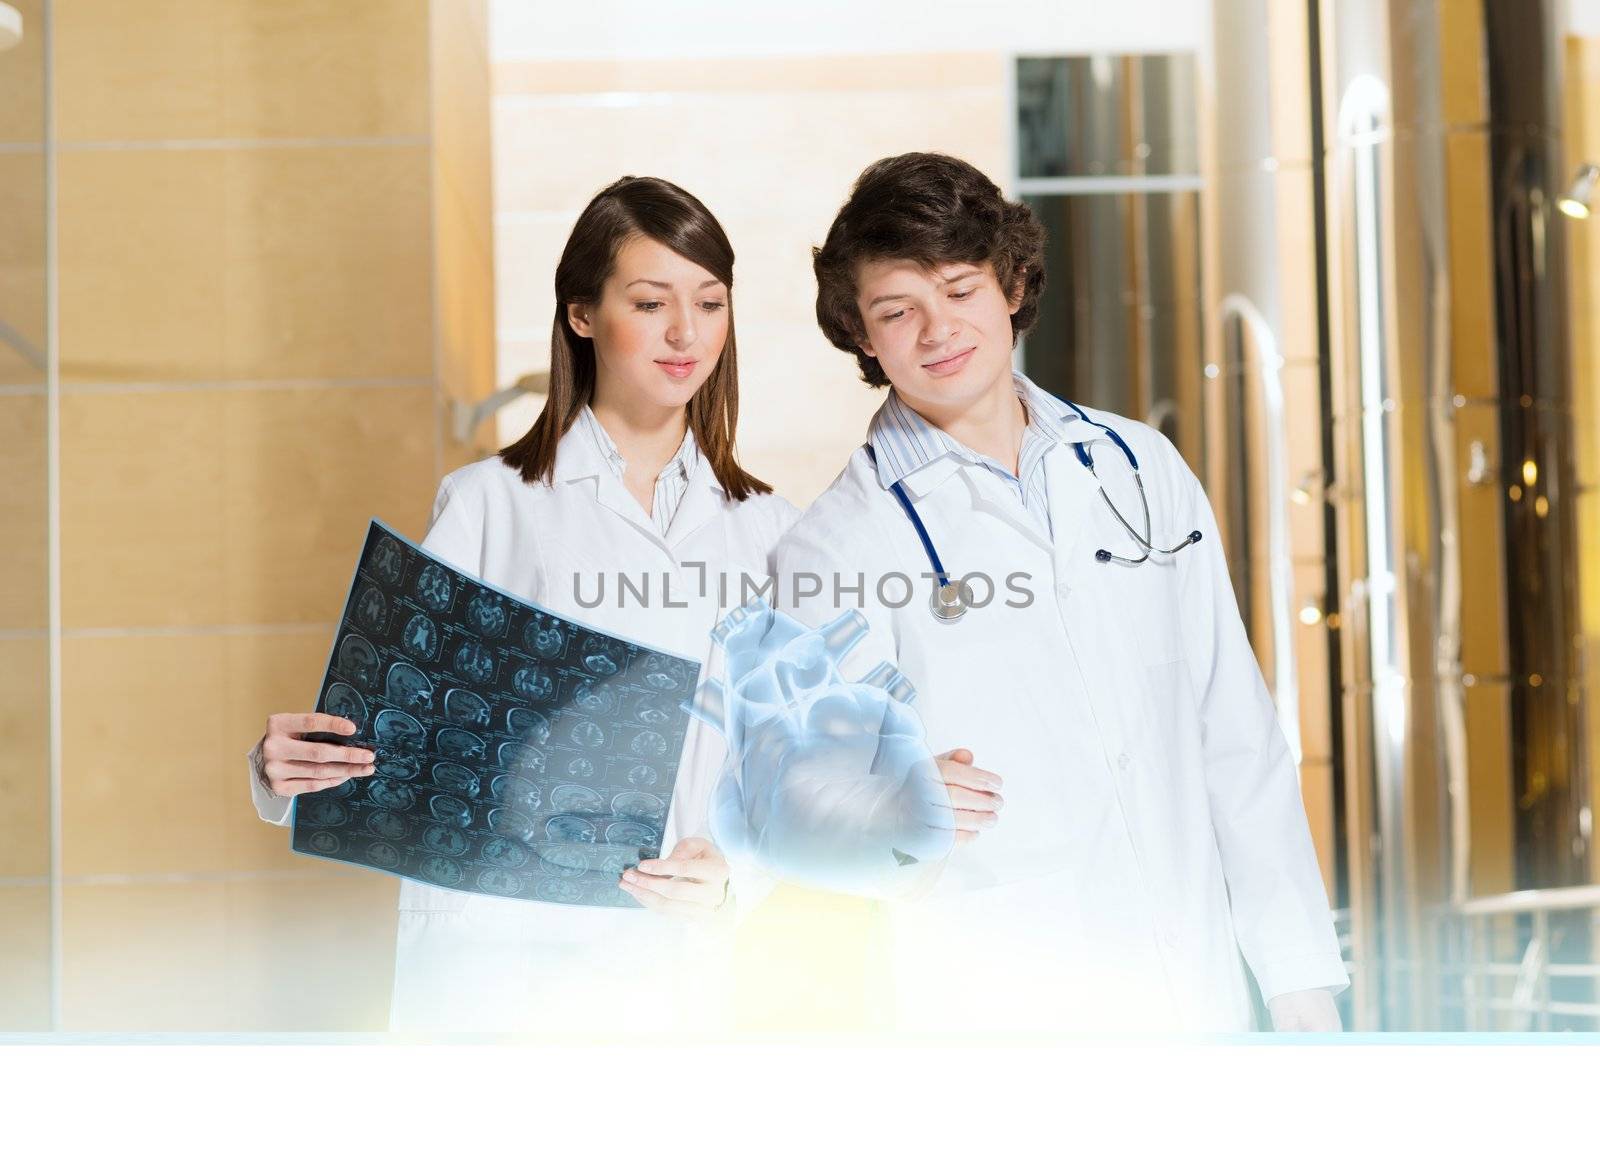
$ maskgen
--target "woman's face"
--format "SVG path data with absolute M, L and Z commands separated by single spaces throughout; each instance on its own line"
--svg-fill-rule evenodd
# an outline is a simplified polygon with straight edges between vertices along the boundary
M 722 353 L 729 328 L 729 289 L 708 271 L 647 236 L 635 236 L 621 247 L 597 304 L 568 306 L 568 320 L 576 334 L 593 339 L 597 365 L 596 397 L 621 396 L 634 404 L 676 409 L 684 406 L 710 375 Z

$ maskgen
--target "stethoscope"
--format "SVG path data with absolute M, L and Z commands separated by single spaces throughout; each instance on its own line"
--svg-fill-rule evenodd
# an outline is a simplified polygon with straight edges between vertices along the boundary
M 1080 463 L 1094 476 L 1100 495 L 1118 522 L 1143 551 L 1138 557 L 1123 557 L 1103 548 L 1096 550 L 1094 559 L 1101 564 L 1116 563 L 1133 567 L 1145 563 L 1152 554 L 1172 555 L 1202 539 L 1202 532 L 1193 529 L 1181 543 L 1169 548 L 1153 546 L 1150 511 L 1137 459 L 1130 447 L 1112 427 L 1089 418 L 1078 405 L 1059 399 L 1082 421 L 1103 431 L 1128 459 L 1139 494 L 1143 519 L 1143 533 L 1133 527 L 1111 500 L 1099 478 L 1087 444 L 1075 441 L 1072 446 Z M 972 589 L 962 580 L 952 580 L 947 573 L 924 524 L 901 483 L 891 484 L 891 490 L 914 527 L 940 585 L 930 597 L 930 610 L 939 621 L 954 622 L 960 619 L 973 604 Z M 865 449 L 876 465 L 875 451 L 869 443 Z

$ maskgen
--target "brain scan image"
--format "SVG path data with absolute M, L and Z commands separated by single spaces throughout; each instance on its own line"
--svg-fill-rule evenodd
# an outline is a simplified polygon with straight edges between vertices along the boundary
M 483 740 L 472 733 L 459 728 L 448 727 L 440 729 L 436 736 L 436 747 L 441 754 L 457 759 L 472 761 L 483 761 L 485 757 L 485 748 Z
M 561 658 L 566 648 L 566 638 L 559 625 L 544 619 L 534 619 L 525 627 L 524 642 L 529 649 L 542 658 L 552 660 Z
M 607 806 L 599 793 L 592 789 L 578 784 L 562 784 L 554 787 L 550 793 L 550 808 L 555 812 L 594 814 L 602 813 Z
M 538 897 L 546 901 L 566 903 L 577 903 L 583 901 L 584 887 L 571 879 L 548 878 L 539 882 L 537 886 Z
M 610 808 L 613 814 L 620 818 L 639 820 L 663 817 L 666 811 L 664 802 L 658 797 L 650 793 L 632 792 L 618 793 L 612 800 Z
M 430 798 L 428 804 L 429 814 L 436 820 L 444 824 L 464 828 L 470 826 L 472 819 L 472 807 L 466 800 L 447 794 L 437 794 Z
M 358 604 L 357 615 L 358 619 L 364 627 L 371 631 L 382 633 L 387 626 L 388 605 L 382 592 L 376 588 L 370 586 L 362 594 Z
M 432 611 L 442 612 L 450 609 L 453 596 L 453 589 L 449 572 L 442 566 L 435 564 L 429 564 L 422 569 L 417 578 L 415 590 L 417 598 Z
M 529 666 L 518 669 L 513 678 L 513 687 L 522 696 L 533 701 L 541 701 L 549 699 L 554 693 L 555 685 L 554 677 L 547 669 L 534 666 Z
M 582 710 L 593 715 L 603 715 L 615 711 L 617 704 L 617 696 L 614 686 L 608 683 L 585 683 L 579 685 L 574 693 L 573 702 Z
M 309 841 L 310 847 L 320 853 L 329 854 L 337 852 L 341 846 L 340 839 L 334 834 L 325 830 L 321 830 L 310 834 Z
M 669 723 L 673 717 L 670 712 L 665 709 L 652 699 L 647 699 L 639 704 L 635 712 L 635 717 L 640 723 L 653 727 L 658 727 Z
M 450 762 L 441 762 L 434 765 L 430 774 L 434 784 L 451 794 L 467 799 L 477 798 L 479 791 L 479 779 L 476 773 L 469 768 Z
M 485 870 L 479 873 L 477 881 L 478 888 L 488 894 L 504 897 L 514 897 L 521 891 L 523 884 L 521 877 L 507 870 Z
M 386 751 L 378 754 L 375 763 L 375 775 L 394 780 L 412 780 L 420 774 L 421 767 L 418 758 L 411 753 L 400 751 Z
M 545 755 L 536 745 L 524 744 L 519 741 L 504 741 L 497 746 L 496 758 L 502 767 L 516 770 L 520 773 L 532 776 L 541 776 L 545 773 L 546 761 Z
M 407 824 L 404 818 L 385 808 L 375 809 L 368 817 L 366 823 L 369 830 L 378 837 L 393 841 L 399 840 L 405 837 L 407 832 Z
M 495 801 L 509 805 L 516 805 L 530 811 L 539 809 L 542 804 L 541 790 L 538 786 L 523 778 L 506 774 L 501 774 L 494 777 L 491 783 L 491 793 Z
M 426 662 L 431 661 L 437 656 L 439 640 L 436 624 L 424 614 L 419 613 L 410 618 L 405 627 L 401 641 L 402 650 L 417 660 Z
M 701 662 L 637 644 L 578 618 L 549 612 L 431 556 L 396 531 L 374 520 L 368 530 L 324 671 L 319 709 L 352 721 L 353 736 L 323 734 L 322 740 L 373 749 L 374 772 L 295 801 L 290 848 L 320 859 L 374 869 L 461 892 L 469 897 L 550 901 L 636 913 L 642 905 L 615 888 L 622 869 L 660 848 L 691 716 L 685 701 L 703 672 Z
M 495 661 L 493 655 L 478 641 L 468 641 L 461 644 L 454 658 L 454 665 L 457 672 L 464 677 L 476 683 L 486 683 L 492 679 L 495 671 Z
M 648 730 L 639 733 L 632 738 L 631 745 L 635 754 L 642 756 L 659 757 L 667 754 L 668 744 L 664 736 L 653 730 Z
M 403 750 L 420 752 L 425 748 L 426 738 L 422 726 L 407 713 L 391 709 L 387 709 L 378 713 L 373 722 L 374 733 L 379 743 L 384 746 Z
M 583 668 L 590 673 L 597 676 L 607 676 L 615 674 L 619 669 L 619 664 L 609 655 L 598 653 L 585 656 L 582 661 Z
M 651 826 L 641 822 L 627 821 L 616 821 L 607 826 L 604 838 L 608 844 L 647 847 L 657 844 L 659 837 L 656 830 Z
M 406 662 L 396 662 L 389 667 L 386 678 L 384 697 L 387 703 L 395 707 L 421 715 L 429 711 L 432 705 L 433 687 L 427 676 L 415 666 Z
M 489 809 L 487 821 L 490 829 L 500 835 L 525 842 L 533 840 L 535 833 L 535 825 L 532 819 L 516 810 L 505 807 L 493 807 Z
M 592 843 L 596 841 L 597 831 L 594 824 L 580 817 L 568 815 L 552 816 L 546 824 L 546 836 L 552 841 L 580 843 Z
M 427 826 L 423 834 L 422 843 L 425 848 L 436 853 L 452 856 L 460 855 L 468 849 L 469 841 L 465 833 L 456 827 L 439 824 Z
M 368 785 L 368 797 L 376 805 L 393 812 L 403 812 L 412 808 L 416 801 L 416 791 L 410 784 L 403 782 L 392 782 L 387 780 L 374 778 Z
M 480 856 L 483 861 L 491 865 L 514 869 L 525 867 L 529 861 L 529 852 L 525 846 L 507 837 L 492 836 L 485 839 L 481 848 Z
M 299 812 L 309 824 L 326 827 L 334 827 L 344 824 L 349 818 L 348 810 L 342 805 L 334 801 L 325 801 L 307 800 L 313 796 L 309 794 L 300 799 L 305 807 Z
M 506 631 L 509 620 L 509 612 L 503 597 L 494 591 L 480 590 L 473 595 L 467 606 L 467 621 L 479 634 L 487 638 L 497 638 Z
M 470 728 L 482 730 L 489 728 L 492 717 L 489 705 L 479 694 L 459 688 L 452 688 L 446 692 L 444 700 L 444 709 L 446 717 L 454 722 Z
M 510 708 L 506 715 L 507 732 L 524 743 L 542 745 L 548 741 L 550 734 L 550 722 L 542 713 L 524 708 Z
M 393 587 L 400 585 L 404 575 L 405 557 L 401 544 L 391 538 L 385 537 L 378 541 L 373 553 L 371 561 L 375 575 L 387 585 Z
M 356 634 L 349 634 L 340 642 L 337 660 L 338 671 L 351 683 L 360 688 L 372 688 L 377 682 L 380 664 L 378 652 L 366 638 Z
M 540 868 L 546 873 L 559 877 L 575 878 L 583 875 L 589 870 L 589 859 L 592 852 L 588 847 L 561 844 L 540 847 L 538 851 Z
M 365 726 L 367 719 L 367 707 L 356 689 L 344 683 L 336 683 L 329 687 L 322 708 L 329 714 L 350 720 L 359 729 Z
M 450 887 L 458 885 L 463 877 L 463 871 L 460 865 L 451 859 L 435 855 L 424 858 L 419 867 L 418 876 L 427 881 L 441 886 Z

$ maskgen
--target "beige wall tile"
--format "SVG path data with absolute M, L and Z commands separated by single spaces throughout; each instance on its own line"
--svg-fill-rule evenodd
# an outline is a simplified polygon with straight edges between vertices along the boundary
M 427 379 L 432 375 L 429 153 L 426 147 L 212 151 L 110 151 L 63 155 L 59 171 L 62 379 L 101 382 L 293 378 Z
M 225 157 L 219 152 L 113 152 L 61 155 L 58 168 L 59 302 L 62 379 L 72 381 L 123 382 L 222 377 L 226 369 L 225 240 Z
M 227 305 L 227 377 L 361 378 L 430 379 L 433 375 L 430 154 L 426 147 L 379 147 L 359 149 L 232 152 L 226 170 L 225 294 Z
M 378 1030 L 385 1028 L 392 973 L 395 894 L 392 879 L 356 874 L 323 880 L 69 885 L 63 894 L 63 1022 L 66 1029 L 115 1031 Z
M 329 864 L 290 853 L 287 829 L 260 821 L 250 800 L 246 751 L 262 735 L 268 714 L 311 711 L 322 677 L 333 632 L 327 633 L 142 636 L 66 639 L 63 648 L 63 867 L 68 876 L 283 870 L 326 872 Z
M 862 92 L 904 89 L 948 90 L 964 86 L 1004 84 L 1003 58 L 992 53 L 904 53 L 866 55 L 693 59 L 614 58 L 600 61 L 552 61 L 500 60 L 493 65 L 493 83 L 496 94 L 568 94 L 602 92 L 671 92 L 724 93 L 779 92 L 788 94 Z
M 24 638 L 0 638 L 0 757 L 0 878 L 47 876 L 50 871 L 49 670 L 47 637 L 42 634 Z
M 50 1029 L 50 899 L 48 886 L 0 887 L 0 1003 L 0 1032 L 46 1030 Z
M 376 515 L 414 539 L 425 533 L 433 496 L 433 391 L 425 388 L 69 394 L 62 401 L 62 589 L 64 622 L 69 628 L 331 621 L 339 615 L 370 516 Z
M 16 347 L 6 338 L 0 338 L 0 384 L 44 384 L 45 377 L 42 357 L 46 348 L 45 253 L 46 248 L 45 179 L 43 154 L 25 153 L 0 153 L 0 321 L 21 338 L 28 350 Z
M 334 5 L 312 0 L 144 0 L 136 6 L 112 0 L 73 0 L 56 6 L 57 99 L 62 141 L 110 141 L 199 138 L 422 135 L 428 132 L 427 99 L 428 0 L 344 0 Z
M 62 891 L 62 1025 L 71 1031 L 108 1031 L 227 1030 L 231 1025 L 225 944 L 227 897 L 223 883 L 68 885 Z
M 66 639 L 62 651 L 62 864 L 65 875 L 222 871 L 231 868 L 222 834 L 225 805 L 246 798 L 238 753 L 249 746 L 225 745 L 217 708 L 227 689 L 224 655 L 219 639 L 200 637 L 128 637 L 105 639 Z M 233 748 L 234 767 L 224 772 L 225 748 Z
M 0 72 L 0 143 L 40 143 L 43 139 L 44 97 L 44 47 L 41 29 L 42 0 L 7 0 L 21 14 L 23 21 L 23 41 L 6 52 Z
M 329 863 L 291 853 L 288 829 L 261 822 L 250 799 L 246 751 L 261 735 L 271 713 L 311 711 L 325 668 L 333 631 L 322 633 L 70 638 L 64 644 L 63 713 L 63 866 L 68 876 L 290 870 L 329 874 Z
M 5 485 L 5 507 L 0 510 L 0 610 L 0 630 L 43 629 L 48 623 L 47 402 L 44 394 L 0 395 L 0 485 Z
M 339 1031 L 386 1031 L 393 975 L 398 883 L 393 877 L 324 864 L 328 877 L 315 880 L 234 882 L 226 885 L 226 968 L 231 1028 L 252 1030 Z

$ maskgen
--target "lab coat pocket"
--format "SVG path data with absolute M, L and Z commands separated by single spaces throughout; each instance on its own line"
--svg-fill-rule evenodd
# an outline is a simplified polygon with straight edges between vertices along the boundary
M 1128 571 L 1139 580 L 1130 583 L 1124 599 L 1128 617 L 1142 661 L 1149 668 L 1181 661 L 1186 657 L 1181 611 L 1177 594 L 1177 576 L 1174 565 L 1151 561 Z

